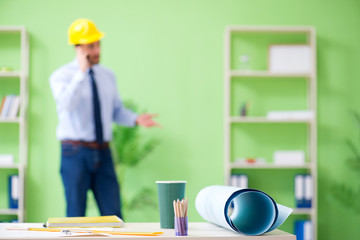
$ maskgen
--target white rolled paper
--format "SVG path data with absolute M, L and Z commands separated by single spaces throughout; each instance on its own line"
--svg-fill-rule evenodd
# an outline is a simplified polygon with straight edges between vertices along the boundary
M 241 233 L 247 235 L 259 235 L 273 230 L 279 227 L 287 218 L 293 210 L 285 206 L 276 203 L 270 196 L 263 192 L 255 189 L 250 189 L 227 186 L 219 186 L 215 185 L 206 187 L 199 192 L 195 201 L 195 207 L 199 214 L 207 221 L 215 224 Z

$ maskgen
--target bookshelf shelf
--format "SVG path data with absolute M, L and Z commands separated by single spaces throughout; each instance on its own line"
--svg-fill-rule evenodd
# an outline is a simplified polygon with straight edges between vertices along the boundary
M 26 30 L 24 26 L 0 26 L 0 32 L 4 33 L 19 32 L 26 32 Z
M 297 215 L 309 215 L 314 214 L 313 211 L 314 213 L 314 209 L 312 208 L 295 208 L 293 212 L 292 213 L 292 214 Z
M 0 215 L 19 215 L 19 210 L 17 209 L 0 209 Z
M 18 117 L 4 117 L 0 118 L 0 124 L 3 125 L 2 127 L 7 128 L 7 124 L 18 124 L 18 130 L 16 133 L 9 132 L 13 130 L 8 130 L 6 134 L 14 134 L 18 135 L 18 139 L 16 148 L 18 149 L 18 154 L 10 153 L 15 156 L 14 164 L 6 165 L 0 163 L 0 174 L 7 173 L 6 169 L 13 169 L 17 170 L 18 180 L 18 209 L 0 209 L 0 215 L 16 215 L 17 221 L 21 223 L 25 221 L 25 176 L 27 163 L 28 153 L 27 124 L 28 92 L 29 60 L 29 39 L 28 34 L 24 26 L 0 26 L 0 34 L 6 38 L 7 36 L 16 38 L 19 37 L 19 46 L 17 46 L 17 39 L 11 47 L 14 47 L 14 52 L 5 52 L 8 56 L 13 55 L 19 56 L 19 64 L 14 62 L 10 63 L 3 62 L 3 64 L 14 64 L 14 66 L 18 65 L 15 71 L 4 71 L 0 72 L 0 89 L 5 81 L 4 80 L 9 79 L 19 81 L 18 87 L 16 100 L 19 104 Z M 10 95 L 16 96 L 11 92 L 7 92 L 8 90 L 0 93 L 4 95 L 0 99 L 1 99 Z M 0 132 L 0 138 L 4 137 L 4 133 Z M 7 47 L 7 46 L 0 46 L 0 50 Z M 0 201 L 5 201 L 5 200 L 3 195 Z M 10 59 L 14 58 L 16 61 L 17 57 L 11 56 Z M 4 60 L 7 60 L 6 56 L 4 56 Z M 11 107 L 15 105 L 7 105 Z M 20 49 L 18 52 L 16 48 Z M 13 103 L 15 100 L 11 100 Z M 1 151 L 0 154 L 4 154 Z
M 0 164 L 0 169 L 19 169 L 20 167 L 20 165 L 16 163 L 12 164 L 8 164 L 10 165 L 3 164 Z
M 21 72 L 15 71 L 13 72 L 0 72 L 0 78 L 20 78 L 21 76 Z
M 231 32 L 250 33 L 309 33 L 309 34 L 313 32 L 313 28 L 299 26 L 295 27 L 289 26 L 290 27 L 282 26 L 248 26 L 244 25 L 240 26 L 237 25 L 233 26 L 228 26 L 226 29 L 227 32 Z
M 313 122 L 315 120 L 313 119 L 272 119 L 265 117 L 230 117 L 229 119 L 230 123 L 308 123 L 308 124 Z
M 306 215 L 307 220 L 311 220 L 312 228 L 312 240 L 317 240 L 317 137 L 316 100 L 317 96 L 316 49 L 316 36 L 314 27 L 296 26 L 230 26 L 225 29 L 224 70 L 224 174 L 226 185 L 239 185 L 239 176 L 246 176 L 246 183 L 250 188 L 273 189 L 272 186 L 268 186 L 266 177 L 278 175 L 289 181 L 295 181 L 293 177 L 300 175 L 311 175 L 312 179 L 311 187 L 312 191 L 311 208 L 296 208 L 293 213 L 297 221 L 304 219 L 300 215 Z M 270 45 L 298 45 L 307 46 L 309 51 L 309 70 L 305 73 L 300 71 L 291 73 L 290 71 L 274 72 L 270 70 L 271 62 Z M 276 151 L 296 151 L 300 149 L 304 153 L 305 163 L 301 165 L 288 164 L 281 165 L 264 161 L 256 163 L 249 163 L 242 161 L 236 161 L 236 159 L 245 159 L 249 156 L 254 159 L 258 156 L 262 156 L 266 159 L 270 159 Z M 295 200 L 295 191 L 290 187 L 283 187 L 281 195 Z M 255 116 L 249 114 L 247 103 Z M 296 135 L 291 136 L 293 130 Z
M 235 162 L 230 164 L 230 168 L 233 169 L 240 169 L 238 168 L 245 169 L 311 169 L 312 165 L 308 163 L 303 165 L 276 165 L 272 163 L 255 164 L 241 163 L 237 163 Z
M 295 78 L 303 78 L 308 79 L 312 76 L 310 74 L 300 73 L 275 73 L 267 71 L 260 71 L 262 70 L 256 71 L 245 71 L 237 70 L 233 70 L 229 72 L 231 78 L 232 77 L 251 77 L 270 78 L 275 78 L 273 77 L 280 78 L 290 78 L 288 79 Z
M 21 122 L 21 118 L 0 118 L 0 123 L 19 123 Z

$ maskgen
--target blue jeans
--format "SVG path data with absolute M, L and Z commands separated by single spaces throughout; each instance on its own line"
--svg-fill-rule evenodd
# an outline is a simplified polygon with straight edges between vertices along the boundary
M 85 216 L 87 192 L 90 188 L 93 192 L 94 196 L 100 211 L 101 215 L 116 215 L 121 218 L 121 209 L 120 194 L 119 187 L 114 169 L 110 148 L 99 150 L 93 149 L 86 147 L 63 143 L 61 146 L 61 174 L 64 186 L 67 205 L 67 217 Z

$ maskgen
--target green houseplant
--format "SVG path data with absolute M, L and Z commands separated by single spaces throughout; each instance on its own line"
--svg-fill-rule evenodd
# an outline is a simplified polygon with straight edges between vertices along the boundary
M 332 187 L 332 191 L 335 198 L 337 200 L 345 206 L 352 209 L 357 213 L 360 213 L 360 185 L 355 188 L 348 185 L 344 183 L 335 183 Z M 357 144 L 352 140 L 347 139 L 346 143 L 348 146 L 352 154 L 352 157 L 348 158 L 346 162 L 349 169 L 351 169 L 359 175 L 360 175 L 360 151 Z M 356 112 L 352 112 L 352 115 L 355 120 L 359 137 L 360 137 L 360 114 Z
M 124 191 L 126 188 L 126 182 L 125 175 L 126 169 L 133 168 L 137 166 L 142 161 L 152 152 L 159 143 L 159 140 L 153 138 L 147 139 L 142 135 L 139 126 L 131 127 L 127 127 L 118 125 L 114 125 L 113 131 L 112 150 L 113 148 L 115 166 L 119 181 L 122 187 L 121 188 L 122 205 L 124 214 L 136 210 L 140 210 L 147 207 L 156 207 L 156 194 L 152 189 L 140 186 L 135 195 L 131 199 Z M 144 110 L 140 112 L 138 106 L 131 100 L 124 101 L 124 106 L 138 114 L 145 112 Z

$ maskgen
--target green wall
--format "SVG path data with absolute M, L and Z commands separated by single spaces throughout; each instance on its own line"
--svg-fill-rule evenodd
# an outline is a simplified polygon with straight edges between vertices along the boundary
M 151 129 L 142 132 L 147 136 L 159 139 L 162 143 L 147 159 L 135 168 L 126 170 L 126 194 L 133 194 L 137 188 L 146 186 L 155 189 L 155 180 L 187 180 L 187 195 L 192 203 L 189 210 L 190 221 L 201 221 L 194 207 L 194 199 L 199 190 L 208 185 L 223 183 L 223 52 L 225 27 L 229 25 L 311 25 L 317 29 L 318 57 L 318 132 L 319 214 L 318 223 L 319 239 L 353 239 L 360 234 L 360 230 L 357 226 L 360 219 L 358 214 L 336 202 L 331 191 L 332 182 L 344 182 L 356 189 L 358 176 L 346 166 L 346 159 L 351 155 L 345 143 L 346 138 L 356 138 L 356 129 L 348 110 L 358 110 L 358 102 L 360 50 L 358 46 L 360 39 L 360 2 L 353 0 L 338 1 L 332 0 L 306 0 L 300 1 L 270 0 L 192 0 L 175 1 L 171 0 L 109 0 L 99 1 L 55 0 L 51 1 L 39 0 L 0 0 L 0 25 L 25 25 L 30 35 L 30 92 L 29 115 L 29 162 L 26 186 L 27 222 L 44 222 L 48 217 L 63 216 L 65 212 L 63 189 L 59 173 L 59 143 L 54 135 L 57 122 L 55 107 L 48 81 L 50 74 L 58 67 L 72 60 L 75 56 L 72 47 L 67 45 L 66 30 L 73 20 L 83 17 L 92 19 L 106 35 L 102 43 L 102 63 L 115 71 L 118 78 L 118 87 L 123 98 L 133 100 L 150 112 L 159 113 L 158 121 L 163 125 L 163 129 Z M 133 215 L 127 217 L 127 221 L 158 221 L 157 209 L 151 209 L 143 213 L 135 211 Z M 10 135 L 14 129 L 0 128 L 1 137 Z M 89 203 L 89 214 L 97 214 L 94 202 Z M 281 182 L 280 173 L 273 181 Z M 0 44 L 7 41 L 0 38 Z

